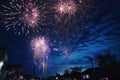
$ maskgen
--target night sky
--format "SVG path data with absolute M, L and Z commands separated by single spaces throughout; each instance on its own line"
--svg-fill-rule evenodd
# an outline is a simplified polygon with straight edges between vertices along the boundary
M 3 48 L 8 48 L 8 64 L 19 64 L 23 66 L 23 72 L 26 74 L 34 74 L 34 68 L 33 51 L 32 51 L 30 43 L 33 38 L 40 36 L 45 36 L 49 40 L 50 50 L 48 62 L 47 76 L 54 75 L 57 73 L 63 74 L 64 70 L 69 69 L 72 67 L 82 67 L 82 70 L 84 70 L 91 67 L 90 61 L 85 57 L 92 57 L 94 62 L 94 66 L 98 66 L 96 62 L 95 55 L 100 54 L 102 54 L 107 51 L 111 51 L 111 53 L 116 55 L 118 62 L 120 59 L 120 35 L 120 10 L 119 6 L 120 4 L 120 0 L 88 0 L 90 1 L 94 1 L 92 5 L 93 6 L 91 10 L 87 12 L 87 16 L 81 18 L 81 17 L 78 18 L 74 17 L 74 20 L 65 24 L 66 23 L 55 23 L 47 25 L 43 26 L 42 31 L 36 32 L 31 33 L 26 36 L 23 34 L 19 35 L 15 34 L 13 30 L 11 30 L 7 31 L 2 22 L 0 22 L 0 47 Z M 41 64 L 36 64 L 36 76 L 43 76 L 42 69 L 38 67 Z M 0 0 L 0 4 L 7 2 L 7 0 L 3 2 Z M 3 8 L 1 7 L 0 7 L 1 10 Z M 1 21 L 3 19 L 1 18 L 0 18 Z

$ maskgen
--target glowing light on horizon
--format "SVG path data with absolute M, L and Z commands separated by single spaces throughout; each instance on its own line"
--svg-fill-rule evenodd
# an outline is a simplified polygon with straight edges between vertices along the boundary
M 0 61 L 0 72 L 2 68 L 4 64 L 4 62 L 3 61 Z

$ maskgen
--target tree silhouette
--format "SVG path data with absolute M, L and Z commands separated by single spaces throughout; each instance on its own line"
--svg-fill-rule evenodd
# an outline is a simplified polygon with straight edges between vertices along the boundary
M 116 57 L 113 53 L 112 55 L 110 51 L 108 51 L 103 54 L 100 54 L 95 56 L 98 64 L 100 67 L 109 65 L 117 63 L 116 58 Z
M 65 70 L 64 73 L 64 77 L 67 77 L 65 78 L 69 77 L 70 73 L 70 71 L 69 70 Z
M 72 69 L 71 67 L 71 72 L 70 73 L 73 80 L 74 78 L 78 80 L 81 79 L 81 73 L 82 67 L 73 67 Z

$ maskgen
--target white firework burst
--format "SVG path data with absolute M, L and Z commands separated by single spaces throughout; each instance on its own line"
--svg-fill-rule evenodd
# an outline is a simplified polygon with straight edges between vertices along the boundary
M 3 19 L 2 21 L 7 29 L 8 30 L 14 30 L 16 34 L 17 34 L 21 35 L 19 34 L 24 33 L 26 35 L 30 33 L 31 32 L 38 32 L 41 28 L 39 26 L 47 24 L 45 22 L 45 20 L 47 11 L 45 11 L 46 6 L 47 5 L 42 3 L 37 0 L 32 1 L 34 0 L 12 0 L 12 2 L 11 0 L 7 6 L 7 4 L 5 5 L 1 5 L 2 9 L 1 11 L 0 9 L 0 15 Z

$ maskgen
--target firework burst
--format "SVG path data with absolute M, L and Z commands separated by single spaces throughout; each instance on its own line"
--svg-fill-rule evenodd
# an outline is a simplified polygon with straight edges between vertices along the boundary
M 10 1 L 8 5 L 6 4 L 7 5 L 2 5 L 0 6 L 4 9 L 0 10 L 0 16 L 3 18 L 2 21 L 7 29 L 8 30 L 14 30 L 16 34 L 17 34 L 21 35 L 19 34 L 24 33 L 26 35 L 30 33 L 31 32 L 37 32 L 42 29 L 38 26 L 47 24 L 45 22 L 45 20 L 47 11 L 45 11 L 46 5 L 47 4 L 42 4 L 44 3 L 37 0 L 13 0 L 11 1 Z
M 72 20 L 70 19 L 74 19 L 81 18 L 82 20 L 82 17 L 88 16 L 88 15 L 92 8 L 93 7 L 92 2 L 91 2 L 87 0 L 82 1 L 84 0 L 58 0 L 52 8 L 53 10 L 54 8 L 54 13 L 55 19 L 59 22 L 63 22 L 61 21 L 68 22 Z
M 62 18 L 66 16 L 69 18 L 70 18 L 75 15 L 76 11 L 77 11 L 77 7 L 75 1 L 71 0 L 61 0 L 56 3 L 58 4 L 55 4 L 53 8 L 55 11 L 55 13 L 58 15 L 55 15 L 55 18 Z M 56 19 L 59 20 L 61 19 Z
M 89 0 L 58 0 L 60 1 L 56 0 L 58 1 L 54 2 L 55 4 L 52 8 L 54 11 L 53 16 L 54 14 L 54 24 L 56 21 L 55 32 L 55 33 L 63 37 L 63 35 L 65 39 L 70 38 L 73 36 L 71 35 L 75 35 L 79 33 L 82 26 L 84 26 L 84 24 L 88 22 L 89 18 L 89 14 L 90 15 L 93 13 L 91 12 L 96 10 L 95 9 L 93 6 L 94 0 L 93 1 Z
M 34 59 L 35 61 L 39 60 L 40 63 L 38 64 L 41 64 L 43 70 L 43 74 L 46 70 L 47 72 L 47 67 L 48 59 L 49 53 L 48 55 L 50 48 L 49 50 L 48 41 L 44 38 L 46 37 L 39 37 L 37 38 L 32 40 L 31 43 L 32 49 L 34 52 Z

